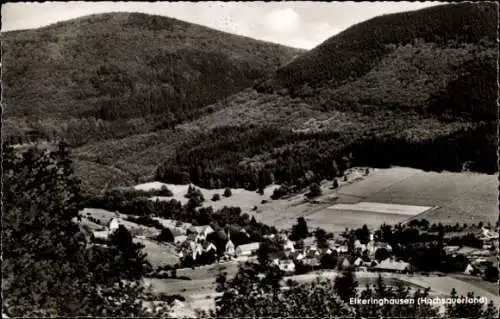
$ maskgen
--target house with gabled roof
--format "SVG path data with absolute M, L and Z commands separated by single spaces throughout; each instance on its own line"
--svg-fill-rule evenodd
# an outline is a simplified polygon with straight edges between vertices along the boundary
M 243 245 L 239 245 L 238 248 L 237 246 L 235 252 L 237 256 L 250 256 L 257 252 L 257 251 L 260 247 L 260 243 L 259 242 L 256 242 L 247 244 Z
M 412 271 L 413 268 L 410 263 L 402 261 L 397 261 L 390 258 L 387 258 L 379 263 L 377 266 L 373 267 L 374 270 L 382 271 L 393 272 L 403 273 Z

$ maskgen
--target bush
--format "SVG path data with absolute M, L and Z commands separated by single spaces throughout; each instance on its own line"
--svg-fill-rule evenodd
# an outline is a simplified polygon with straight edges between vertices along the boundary
M 337 189 L 339 187 L 338 180 L 335 178 L 333 181 L 332 189 L 333 187 L 333 189 Z
M 231 189 L 230 188 L 226 188 L 224 191 L 224 197 L 231 197 L 232 195 Z
M 174 242 L 174 237 L 170 229 L 166 228 L 164 229 L 162 229 L 159 235 L 158 234 L 157 240 L 163 242 L 167 242 L 171 243 Z
M 214 201 L 219 201 L 220 199 L 220 195 L 216 193 L 216 194 L 213 195 L 211 200 Z
M 309 192 L 307 195 L 307 197 L 311 198 L 316 197 L 321 195 L 322 193 L 321 187 L 316 183 L 312 183 L 309 188 Z

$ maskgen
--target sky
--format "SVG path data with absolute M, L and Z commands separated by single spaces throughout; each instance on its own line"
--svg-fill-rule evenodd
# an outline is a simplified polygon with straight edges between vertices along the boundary
M 73 2 L 46 2 L 40 3 L 19 2 L 3 4 L 1 9 L 2 19 L 2 31 L 37 28 L 57 22 L 92 14 L 111 12 L 139 12 L 166 16 L 206 26 L 219 30 L 299 48 L 310 49 L 316 46 L 328 38 L 355 24 L 380 15 L 399 12 L 410 11 L 440 4 L 440 2 L 285 2 L 125 2 L 91 2 L 75 1 Z

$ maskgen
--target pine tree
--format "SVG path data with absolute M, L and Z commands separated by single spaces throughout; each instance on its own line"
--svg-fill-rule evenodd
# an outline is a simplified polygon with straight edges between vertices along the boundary
M 3 311 L 9 316 L 28 316 L 37 317 L 60 316 L 72 317 L 79 316 L 145 316 L 141 301 L 145 296 L 143 287 L 133 282 L 123 282 L 114 277 L 108 277 L 109 261 L 114 258 L 107 249 L 97 246 L 87 247 L 80 234 L 79 228 L 73 221 L 81 207 L 81 199 L 78 181 L 73 177 L 69 152 L 65 145 L 61 143 L 56 150 L 33 147 L 22 153 L 16 151 L 10 147 L 3 146 L 3 185 L 9 185 L 3 188 L 2 240 L 3 256 L 2 268 L 3 278 Z
M 355 276 L 354 272 L 352 268 L 347 268 L 349 269 L 344 270 L 341 275 L 336 277 L 335 280 L 334 289 L 336 293 L 344 302 L 348 303 L 350 298 L 355 297 L 357 293 L 357 289 L 358 283 Z

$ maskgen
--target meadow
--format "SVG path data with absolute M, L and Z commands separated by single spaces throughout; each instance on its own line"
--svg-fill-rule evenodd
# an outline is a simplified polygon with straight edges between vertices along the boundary
M 334 190 L 330 188 L 332 182 L 328 181 L 322 184 L 323 195 L 317 199 L 318 205 L 304 200 L 302 195 L 298 195 L 291 198 L 271 201 L 254 213 L 257 220 L 279 228 L 287 228 L 294 224 L 299 216 L 304 216 L 310 228 L 321 227 L 328 231 L 336 232 L 342 231 L 346 228 L 359 227 L 366 223 L 369 227 L 377 227 L 384 222 L 391 224 L 407 221 L 413 218 L 424 218 L 433 223 L 469 223 L 488 222 L 495 223 L 498 218 L 498 176 L 466 172 L 461 173 L 441 172 L 428 172 L 410 168 L 394 167 L 386 169 L 373 169 L 368 176 L 353 176 L 348 178 L 353 182 L 342 183 L 338 189 Z M 392 204 L 418 206 L 423 206 L 431 209 L 414 212 L 410 214 L 404 213 L 390 214 L 374 206 L 371 212 L 367 206 L 361 210 L 356 206 L 345 206 L 345 204 L 355 204 L 359 206 L 361 202 L 384 204 Z M 344 204 L 344 209 L 329 209 L 330 206 Z

